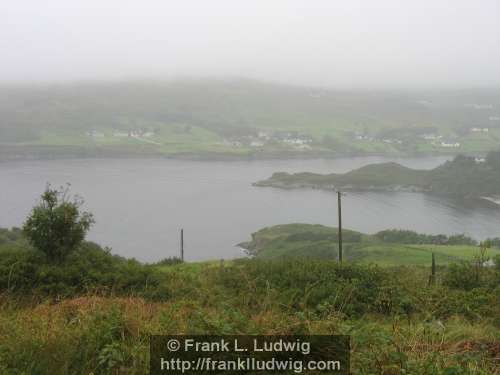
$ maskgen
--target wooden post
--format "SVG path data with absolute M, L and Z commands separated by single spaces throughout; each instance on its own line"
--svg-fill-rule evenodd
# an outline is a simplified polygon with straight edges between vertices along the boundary
M 436 267 L 435 254 L 433 251 L 432 256 L 432 267 L 431 271 L 432 275 L 432 283 L 434 284 L 436 280 Z
M 429 278 L 429 285 L 434 285 L 436 280 L 436 265 L 435 258 L 435 254 L 433 251 L 432 255 L 431 272 L 431 274 Z
M 342 221 L 341 200 L 341 196 L 342 192 L 338 191 L 338 247 L 339 245 L 338 253 L 338 257 L 339 263 L 342 263 L 343 258 L 342 243 Z
M 182 262 L 184 262 L 184 240 L 183 229 L 181 229 L 180 242 L 180 257 Z

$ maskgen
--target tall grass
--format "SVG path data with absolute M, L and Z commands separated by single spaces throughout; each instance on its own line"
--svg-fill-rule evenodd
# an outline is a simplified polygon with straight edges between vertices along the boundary
M 225 267 L 210 264 L 197 266 L 175 265 L 163 273 L 162 288 L 169 291 L 162 299 L 105 294 L 94 292 L 60 300 L 48 299 L 43 302 L 6 292 L 0 298 L 0 374 L 142 374 L 148 371 L 148 337 L 154 334 L 351 334 L 353 374 L 496 374 L 500 349 L 498 288 L 487 286 L 469 291 L 447 287 L 439 283 L 435 286 L 427 286 L 428 270 L 416 267 L 385 269 L 367 266 L 339 266 L 333 262 L 290 260 L 286 261 L 236 261 Z

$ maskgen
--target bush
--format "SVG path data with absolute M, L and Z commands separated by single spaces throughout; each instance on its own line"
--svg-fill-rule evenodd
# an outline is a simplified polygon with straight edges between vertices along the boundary
M 276 291 L 274 300 L 282 305 L 300 310 L 307 308 L 323 310 L 326 306 L 349 316 L 359 316 L 369 312 L 376 312 L 390 315 L 401 311 L 402 304 L 400 300 L 402 296 L 399 286 L 390 273 L 377 267 L 348 264 L 340 265 L 335 261 L 294 259 L 285 258 L 278 261 L 252 260 L 238 261 L 237 266 L 227 268 L 215 275 L 218 284 L 222 284 L 225 288 L 246 301 L 249 306 L 258 306 L 269 294 L 270 289 Z M 248 284 L 242 284 L 242 280 L 247 280 Z
M 468 245 L 472 246 L 477 245 L 477 241 L 462 234 L 459 234 L 448 236 L 442 234 L 436 235 L 421 234 L 413 231 L 407 230 L 390 229 L 381 231 L 375 234 L 375 236 L 384 242 L 392 243 L 411 244 L 424 244 L 447 245 Z
M 76 198 L 70 199 L 68 188 L 59 190 L 52 189 L 48 186 L 42 196 L 39 204 L 33 208 L 23 227 L 23 231 L 30 243 L 39 250 L 45 253 L 49 261 L 54 262 L 61 262 L 82 243 L 90 227 L 94 222 L 92 214 L 80 211 L 83 200 Z
M 500 277 L 500 256 L 497 256 L 494 260 L 495 263 L 493 267 L 486 266 L 482 264 L 482 261 L 466 262 L 451 264 L 447 269 L 443 279 L 443 284 L 449 288 L 458 289 L 469 291 L 476 288 L 487 288 L 492 289 L 499 285 Z
M 177 257 L 168 257 L 170 258 L 165 258 L 155 263 L 153 263 L 153 265 L 158 266 L 170 266 L 177 265 L 183 263 L 183 261 L 181 258 Z
M 7 291 L 22 294 L 34 294 L 39 296 L 66 297 L 87 293 L 139 295 L 155 299 L 164 299 L 169 295 L 162 285 L 162 274 L 152 266 L 144 265 L 135 260 L 129 260 L 110 254 L 109 250 L 90 242 L 86 242 L 73 252 L 60 264 L 53 264 L 47 261 L 47 257 L 42 252 L 31 249 L 2 249 L 0 260 L 0 291 Z
M 9 244 L 11 244 L 21 240 L 22 236 L 22 232 L 20 228 L 14 227 L 11 229 L 0 228 L 0 245 Z

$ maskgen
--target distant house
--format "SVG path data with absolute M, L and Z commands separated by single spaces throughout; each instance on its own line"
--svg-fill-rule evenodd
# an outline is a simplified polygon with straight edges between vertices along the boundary
M 487 160 L 483 157 L 475 157 L 474 159 L 476 163 L 483 163 Z
M 489 104 L 481 104 L 471 103 L 469 104 L 464 104 L 465 107 L 473 108 L 477 110 L 486 109 L 492 109 L 493 107 L 493 105 Z
M 489 132 L 489 128 L 482 128 L 474 127 L 470 129 L 470 132 Z
M 431 133 L 427 134 L 422 134 L 420 137 L 426 140 L 437 140 L 442 138 L 442 136 L 440 135 L 438 135 Z
M 389 144 L 402 144 L 402 140 L 398 139 L 382 139 L 382 142 Z
M 490 116 L 489 119 L 491 121 L 500 121 L 500 116 Z
M 260 147 L 264 146 L 264 142 L 258 140 L 254 140 L 250 142 L 250 146 L 253 147 Z
M 355 139 L 360 141 L 363 140 L 371 140 L 372 138 L 364 132 L 356 131 L 354 137 Z
M 258 138 L 269 140 L 270 138 L 270 136 L 268 132 L 261 130 L 259 131 L 258 132 Z
M 446 142 L 444 141 L 440 143 L 441 147 L 450 148 L 456 148 L 460 147 L 460 143 L 458 142 Z
M 227 146 L 238 147 L 242 147 L 243 145 L 243 143 L 237 140 L 225 139 L 224 139 L 222 143 L 223 145 Z
M 298 144 L 300 145 L 295 145 L 295 148 L 299 150 L 310 150 L 311 148 L 312 147 L 308 144 Z
M 302 135 L 295 131 L 285 132 L 283 132 L 279 131 L 281 132 L 276 132 L 273 134 L 273 138 L 276 142 L 277 141 L 292 145 L 302 145 L 312 143 L 313 140 L 311 136 L 306 135 Z
M 127 137 L 129 136 L 129 132 L 125 132 L 117 130 L 113 130 L 112 135 L 115 137 Z
M 304 145 L 311 142 L 308 140 L 297 138 L 289 138 L 291 139 L 286 139 L 282 142 L 293 145 Z
M 86 135 L 90 137 L 96 138 L 100 138 L 105 137 L 105 134 L 101 132 L 95 131 L 97 130 L 93 130 L 86 133 Z
M 117 130 L 113 130 L 111 134 L 115 137 L 136 137 L 134 138 L 141 137 L 151 137 L 155 135 L 155 132 L 141 129 L 136 129 L 132 130 L 126 131 Z

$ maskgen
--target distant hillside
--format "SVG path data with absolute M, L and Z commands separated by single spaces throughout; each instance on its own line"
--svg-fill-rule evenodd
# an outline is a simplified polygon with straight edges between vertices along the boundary
M 261 152 L 270 157 L 292 152 L 304 155 L 321 156 L 331 154 L 426 154 L 488 151 L 500 147 L 500 93 L 496 90 L 392 92 L 344 91 L 274 84 L 245 80 L 193 80 L 162 82 L 121 82 L 26 86 L 0 86 L 0 144 L 17 146 L 9 152 L 22 154 L 26 149 L 33 150 L 31 157 L 44 156 L 57 157 L 72 152 L 79 155 L 115 156 L 121 154 L 176 155 L 190 153 L 226 153 L 249 155 Z M 292 144 L 297 135 L 311 140 L 311 144 Z M 125 133 L 149 134 L 148 138 L 116 136 Z M 271 136 L 258 137 L 258 133 L 266 133 Z M 288 136 L 290 143 L 283 142 Z
M 363 130 L 365 126 L 378 130 L 386 129 L 382 136 L 389 138 L 401 135 L 397 128 L 423 127 L 428 131 L 432 131 L 432 127 L 460 129 L 467 126 L 494 127 L 496 123 L 489 119 L 500 105 L 500 93 L 496 90 L 424 91 L 344 91 L 285 85 L 246 80 L 187 79 L 174 81 L 156 82 L 103 82 L 53 85 L 17 86 L 0 86 L 1 136 L 29 140 L 35 134 L 29 134 L 44 129 L 84 129 L 106 127 L 111 125 L 121 127 L 133 126 L 135 122 L 167 122 L 184 123 L 209 129 L 221 133 L 231 133 L 231 129 L 260 128 L 311 129 L 314 134 L 326 126 L 338 129 Z M 470 103 L 487 103 L 493 107 L 479 110 Z M 406 135 L 413 135 L 411 129 Z
M 404 265 L 429 265 L 431 261 L 431 253 L 435 252 L 437 264 L 447 264 L 464 260 L 471 260 L 478 252 L 478 248 L 474 241 L 461 235 L 451 236 L 438 235 L 434 236 L 418 234 L 410 231 L 384 231 L 373 235 L 369 235 L 349 230 L 343 230 L 344 259 L 355 262 L 364 263 L 375 263 L 383 266 Z M 257 258 L 268 259 L 287 257 L 300 257 L 314 259 L 337 259 L 338 251 L 337 238 L 337 229 L 320 225 L 302 224 L 288 224 L 264 228 L 253 234 L 251 241 L 240 244 L 252 256 Z M 491 257 L 500 254 L 500 249 L 488 249 Z
M 448 161 L 432 170 L 415 170 L 393 163 L 373 164 L 342 174 L 332 174 L 324 175 L 312 173 L 301 173 L 291 174 L 283 172 L 274 173 L 269 179 L 257 182 L 254 186 L 285 188 L 307 188 L 349 190 L 417 191 L 451 195 L 470 198 L 475 197 L 494 197 L 500 194 L 500 152 L 491 152 L 485 159 L 479 161 L 472 157 L 458 156 L 453 161 Z

